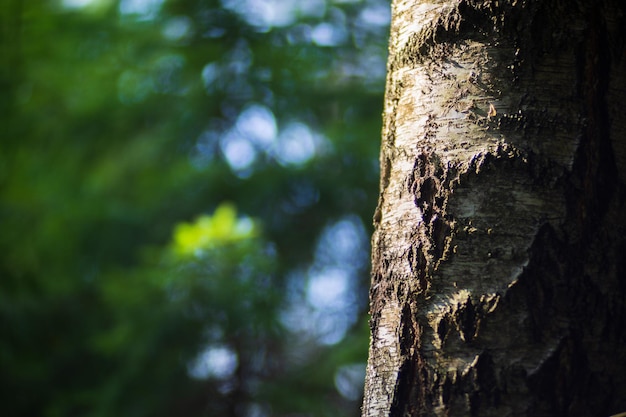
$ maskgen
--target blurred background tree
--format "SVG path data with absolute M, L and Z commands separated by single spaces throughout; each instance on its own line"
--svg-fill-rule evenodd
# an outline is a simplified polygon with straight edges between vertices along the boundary
M 389 15 L 387 0 L 6 0 L 0 5 L 0 144 L 0 397 L 3 416 L 67 417 L 72 416 L 358 416 L 367 348 L 367 300 L 370 223 L 378 191 L 378 150 Z

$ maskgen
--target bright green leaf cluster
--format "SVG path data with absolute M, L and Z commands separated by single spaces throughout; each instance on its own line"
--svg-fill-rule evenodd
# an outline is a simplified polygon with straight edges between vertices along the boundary
M 215 209 L 213 216 L 204 215 L 200 216 L 192 223 L 181 222 L 175 227 L 172 246 L 172 250 L 176 257 L 184 258 L 193 256 L 197 257 L 201 256 L 204 251 L 231 243 L 252 238 L 257 235 L 257 227 L 251 219 L 247 218 L 238 218 L 234 205 L 227 203 L 223 203 Z

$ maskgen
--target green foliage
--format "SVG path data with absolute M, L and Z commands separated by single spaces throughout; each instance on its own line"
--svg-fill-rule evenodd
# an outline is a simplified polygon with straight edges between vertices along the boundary
M 193 256 L 202 256 L 203 251 L 222 247 L 240 241 L 252 238 L 256 234 L 254 223 L 248 219 L 237 219 L 235 209 L 231 204 L 223 203 L 215 210 L 214 216 L 203 215 L 198 218 L 192 223 L 180 223 L 175 227 L 172 250 L 176 258 L 184 259 Z
M 367 348 L 366 310 L 369 224 L 378 189 L 377 155 L 387 29 L 384 2 L 185 0 L 141 1 L 117 0 L 6 0 L 0 8 L 0 222 L 0 396 L 5 416 L 277 416 L 281 415 L 346 416 L 359 414 L 358 386 Z

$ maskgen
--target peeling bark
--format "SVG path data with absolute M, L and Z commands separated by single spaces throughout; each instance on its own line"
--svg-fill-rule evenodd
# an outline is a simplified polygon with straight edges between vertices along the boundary
M 626 158 L 626 40 L 625 6 L 618 0 L 473 1 L 469 0 L 425 1 L 394 0 L 393 5 L 381 158 L 381 193 L 374 219 L 375 231 L 372 239 L 371 340 L 362 416 L 606 416 L 626 411 Z

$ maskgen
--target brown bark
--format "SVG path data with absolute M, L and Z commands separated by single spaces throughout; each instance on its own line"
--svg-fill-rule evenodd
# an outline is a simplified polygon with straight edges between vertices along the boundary
M 371 301 L 371 341 L 362 416 L 606 416 L 626 410 L 626 111 L 625 7 L 621 1 L 526 1 L 394 0 L 393 7 L 381 159 L 381 195 L 374 219 Z

